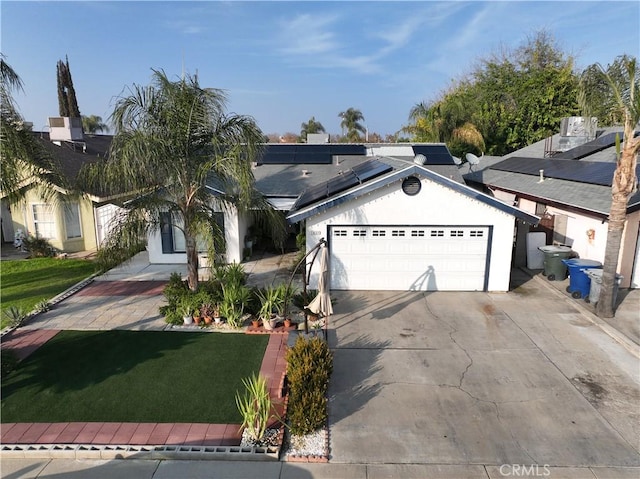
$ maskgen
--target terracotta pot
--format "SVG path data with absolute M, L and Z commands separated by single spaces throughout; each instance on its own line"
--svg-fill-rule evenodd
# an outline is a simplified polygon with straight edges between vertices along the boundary
M 213 320 L 214 319 L 210 316 L 205 316 L 204 318 L 205 324 L 211 324 Z
M 291 320 L 287 318 L 287 319 L 284 320 L 284 326 L 285 328 L 289 328 L 291 325 Z
M 260 321 L 258 320 L 252 320 L 252 327 L 258 329 L 260 325 Z
M 198 316 L 194 316 L 193 319 L 196 325 L 199 325 L 201 321 L 201 318 Z

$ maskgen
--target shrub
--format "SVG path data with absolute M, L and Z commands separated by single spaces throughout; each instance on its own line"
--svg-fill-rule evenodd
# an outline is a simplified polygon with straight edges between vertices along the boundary
M 288 364 L 287 375 L 289 390 L 288 421 L 292 433 L 302 435 L 316 431 L 326 424 L 327 416 L 327 401 L 326 397 L 333 364 L 333 355 L 329 349 L 327 343 L 319 338 L 306 339 L 303 337 L 299 337 L 293 347 L 287 351 L 286 358 Z
M 9 320 L 11 326 L 17 326 L 21 324 L 27 316 L 27 314 L 22 308 L 15 306 L 11 306 L 3 310 L 3 316 Z
M 270 420 L 274 416 L 271 414 L 272 404 L 267 385 L 267 381 L 263 376 L 254 374 L 250 377 L 242 380 L 246 389 L 244 397 L 236 392 L 236 404 L 243 419 L 241 427 L 245 427 L 251 441 L 255 444 L 259 444 L 263 438 Z
M 167 305 L 161 306 L 159 309 L 159 313 L 165 317 L 165 321 L 170 324 L 182 324 L 183 320 L 181 311 L 179 311 L 179 306 L 183 303 L 183 299 L 185 296 L 189 297 L 191 293 L 188 287 L 187 281 L 183 281 L 180 274 L 176 272 L 171 273 L 169 281 L 163 290 L 163 294 L 167 301 Z
M 242 265 L 234 262 L 234 263 L 226 265 L 215 265 L 213 272 L 213 278 L 225 285 L 231 284 L 240 285 L 244 285 L 246 282 L 246 274 Z
M 29 252 L 31 257 L 51 257 L 56 255 L 56 249 L 51 245 L 47 239 L 30 235 L 23 239 L 23 248 Z

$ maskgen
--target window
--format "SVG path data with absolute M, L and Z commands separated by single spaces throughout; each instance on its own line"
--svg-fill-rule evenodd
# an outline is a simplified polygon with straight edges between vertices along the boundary
M 354 230 L 353 232 L 353 236 L 358 237 L 365 237 L 366 235 L 366 230 Z
M 471 230 L 470 233 L 470 237 L 483 237 L 484 235 L 484 231 L 480 230 Z
M 423 230 L 412 230 L 411 232 L 411 236 L 414 237 L 424 237 L 425 235 L 425 231 Z
M 161 221 L 160 230 L 162 242 L 162 251 L 164 254 L 181 253 L 186 251 L 186 243 L 183 231 L 181 230 L 182 221 L 177 222 L 173 222 L 169 212 L 161 213 Z M 214 219 L 217 224 L 219 229 L 218 233 L 224 235 L 224 214 L 217 211 L 214 215 Z M 214 246 L 217 253 L 226 251 L 226 244 L 223 238 L 216 237 Z M 197 238 L 197 251 L 202 252 L 207 250 L 207 245 L 203 238 Z
M 52 206 L 47 204 L 34 204 L 32 207 L 33 217 L 36 236 L 41 238 L 50 239 L 56 238 L 55 229 L 55 221 Z
M 430 237 L 443 237 L 444 235 L 444 230 L 431 230 L 430 233 Z
M 404 237 L 405 235 L 405 231 L 403 230 L 392 230 L 392 237 Z
M 386 235 L 386 231 L 384 230 L 373 230 L 372 232 L 372 236 L 377 237 L 385 237 Z
M 334 236 L 337 236 L 342 237 L 347 236 L 347 231 L 345 230 L 334 230 Z
M 450 233 L 450 237 L 464 237 L 464 231 L 462 230 L 451 230 Z
M 71 204 L 63 206 L 64 212 L 64 219 L 66 234 L 66 238 L 69 239 L 78 238 L 82 237 L 81 225 L 80 221 L 79 206 L 76 202 Z

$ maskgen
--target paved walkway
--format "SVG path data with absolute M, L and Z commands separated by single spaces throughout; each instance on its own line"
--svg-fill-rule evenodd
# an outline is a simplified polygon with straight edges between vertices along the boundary
M 159 459 L 153 460 L 138 460 L 133 453 L 128 461 L 108 460 L 84 460 L 64 459 L 62 452 L 59 459 L 13 458 L 3 455 L 0 465 L 1 477 L 14 479 L 31 478 L 112 478 L 133 477 L 144 479 L 192 478 L 263 478 L 270 479 L 311 478 L 363 478 L 371 479 L 387 477 L 416 478 L 480 478 L 527 477 L 620 479 L 640 477 L 639 469 L 627 467 L 580 467 L 573 465 L 548 467 L 543 465 L 521 464 L 506 465 L 460 464 L 396 464 L 364 464 L 360 463 L 346 464 L 333 463 L 325 464 L 292 464 L 276 462 L 224 461 L 188 461 Z M 580 320 L 576 322 L 577 331 L 589 331 L 583 322 L 588 321 L 620 344 L 626 343 L 627 349 L 637 351 L 637 344 L 625 333 L 614 327 L 623 323 L 633 326 L 638 320 L 640 291 L 630 291 L 616 314 L 616 322 L 608 322 L 600 320 L 589 312 L 589 305 L 572 299 L 563 291 L 561 282 L 551 283 L 542 278 L 536 278 L 550 294 L 554 291 L 561 298 L 564 294 L 567 305 L 580 310 Z M 263 281 L 274 280 L 277 276 L 284 277 L 286 268 L 277 259 L 273 259 L 278 274 L 260 270 L 264 263 L 246 264 L 247 271 L 265 275 Z M 142 269 L 128 277 L 129 281 L 151 281 L 166 278 L 168 269 L 174 270 L 177 265 L 171 265 L 159 276 L 159 272 Z M 585 352 L 582 363 L 592 363 L 598 360 Z M 125 303 L 114 303 L 109 309 L 118 309 L 127 307 Z M 56 306 L 60 309 L 75 296 L 81 299 L 83 295 L 75 295 Z M 562 352 L 564 338 L 558 338 L 557 352 Z M 99 301 L 100 295 L 86 296 L 93 301 Z M 88 318 L 82 321 L 78 318 L 79 324 L 90 325 Z M 351 441 L 351 447 L 357 447 L 358 441 Z M 539 309 L 544 310 L 545 304 L 541 300 Z M 526 294 L 523 290 L 514 294 Z M 126 316 L 119 321 L 127 321 Z M 274 369 L 274 377 L 279 374 Z M 523 474 L 524 467 L 529 472 Z M 572 366 L 580 368 L 579 363 Z M 153 320 L 147 326 L 152 327 Z

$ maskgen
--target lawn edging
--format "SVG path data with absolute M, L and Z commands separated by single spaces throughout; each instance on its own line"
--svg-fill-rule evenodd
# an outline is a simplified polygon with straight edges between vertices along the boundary
M 46 301 L 46 303 L 49 308 L 54 306 L 77 292 L 89 284 L 92 283 L 99 273 L 93 273 L 92 275 L 79 282 L 63 291 L 52 298 Z M 0 338 L 4 337 L 5 335 L 27 323 L 35 317 L 45 311 L 34 309 L 28 313 L 22 321 L 16 324 L 10 325 L 4 328 L 0 333 Z

